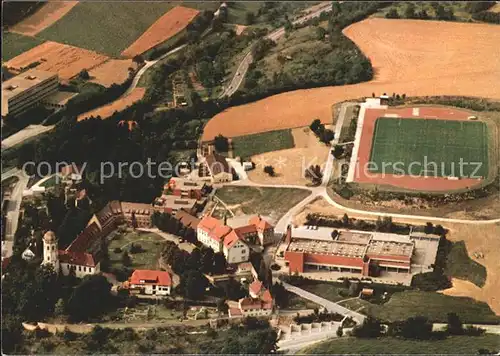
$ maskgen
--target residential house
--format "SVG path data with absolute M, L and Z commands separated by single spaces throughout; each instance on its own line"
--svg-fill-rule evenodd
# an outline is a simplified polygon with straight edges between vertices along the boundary
M 244 226 L 235 228 L 236 233 L 246 242 L 250 244 L 258 244 L 264 246 L 273 242 L 274 238 L 274 227 L 266 221 L 259 216 L 255 216 L 249 220 L 249 225 Z
M 229 309 L 229 316 L 231 317 L 244 316 L 242 317 L 251 316 L 267 316 L 272 314 L 274 306 L 274 301 L 270 292 L 270 291 L 263 287 L 262 281 L 256 280 L 249 286 L 250 297 L 240 299 L 236 308 L 234 307 Z
M 172 286 L 172 281 L 171 277 L 169 273 L 164 271 L 150 270 L 135 270 L 129 279 L 128 284 L 129 289 L 132 294 L 136 294 L 155 295 L 161 296 L 170 295 Z
M 214 152 L 209 155 L 205 157 L 205 160 L 202 164 L 200 168 L 200 176 L 203 176 L 207 174 L 211 177 L 212 182 L 215 183 L 231 182 L 233 179 L 233 170 L 225 158 L 225 157 Z

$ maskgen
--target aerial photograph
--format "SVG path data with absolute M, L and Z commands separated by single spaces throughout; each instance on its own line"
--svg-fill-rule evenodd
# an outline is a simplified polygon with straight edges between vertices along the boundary
M 304 1 L 2 0 L 1 235 L 1 355 L 289 354 L 294 355 L 500 355 L 500 1 Z

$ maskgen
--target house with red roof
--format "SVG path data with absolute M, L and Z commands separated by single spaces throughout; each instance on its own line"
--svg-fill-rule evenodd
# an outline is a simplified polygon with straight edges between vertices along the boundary
M 250 253 L 250 249 L 244 240 L 238 235 L 236 231 L 219 220 L 210 216 L 204 216 L 197 225 L 197 239 L 206 246 L 212 248 L 216 253 L 221 252 L 225 254 L 226 259 L 229 264 L 236 264 L 248 261 Z
M 229 308 L 229 317 L 248 316 L 266 316 L 272 314 L 274 306 L 274 300 L 269 290 L 264 287 L 262 282 L 256 279 L 249 285 L 249 291 L 250 297 L 243 298 L 238 301 L 238 307 Z
M 128 281 L 128 287 L 131 293 L 134 294 L 157 295 L 160 296 L 170 295 L 172 286 L 172 281 L 171 277 L 169 273 L 165 271 L 151 270 L 135 270 L 132 274 Z
M 274 227 L 265 220 L 260 217 L 262 216 L 258 215 L 250 218 L 248 225 L 243 226 L 235 228 L 236 233 L 244 240 L 248 243 L 253 244 L 258 244 L 262 246 L 268 245 L 274 241 Z

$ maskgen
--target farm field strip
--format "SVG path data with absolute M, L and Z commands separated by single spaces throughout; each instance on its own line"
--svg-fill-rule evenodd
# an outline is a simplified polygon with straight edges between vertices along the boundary
M 10 31 L 29 36 L 34 36 L 66 15 L 72 8 L 78 4 L 78 1 L 47 1 L 42 7 L 33 14 L 11 28 Z
M 68 80 L 78 74 L 81 70 L 85 69 L 89 70 L 108 60 L 109 57 L 95 52 L 80 48 L 51 41 L 47 41 L 13 58 L 5 63 L 6 67 L 18 70 L 38 62 L 36 69 L 59 73 L 59 78 Z
M 131 57 L 141 54 L 172 37 L 183 29 L 198 15 L 199 11 L 195 9 L 180 6 L 176 6 L 161 17 L 154 23 L 133 43 L 120 54 L 124 56 Z
M 130 93 L 118 99 L 113 102 L 101 107 L 92 110 L 82 114 L 78 116 L 77 120 L 80 121 L 84 120 L 92 116 L 95 117 L 100 117 L 101 119 L 105 119 L 113 115 L 115 111 L 121 111 L 125 109 L 129 106 L 142 99 L 145 93 L 145 88 L 134 88 Z

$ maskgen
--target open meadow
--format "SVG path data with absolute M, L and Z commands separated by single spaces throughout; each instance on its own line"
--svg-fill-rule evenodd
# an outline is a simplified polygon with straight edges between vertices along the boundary
M 220 133 L 229 137 L 261 132 L 309 125 L 314 118 L 319 118 L 325 123 L 331 120 L 331 105 L 336 102 L 385 93 L 404 93 L 408 96 L 459 95 L 500 99 L 500 91 L 497 84 L 500 80 L 500 62 L 495 60 L 497 43 L 500 43 L 500 27 L 494 25 L 411 20 L 393 20 L 370 18 L 347 27 L 343 33 L 355 43 L 371 61 L 375 72 L 374 80 L 360 84 L 291 91 L 269 97 L 252 103 L 230 108 L 219 114 L 209 121 L 204 130 L 203 139 L 214 137 Z M 442 44 L 446 44 L 444 52 Z

